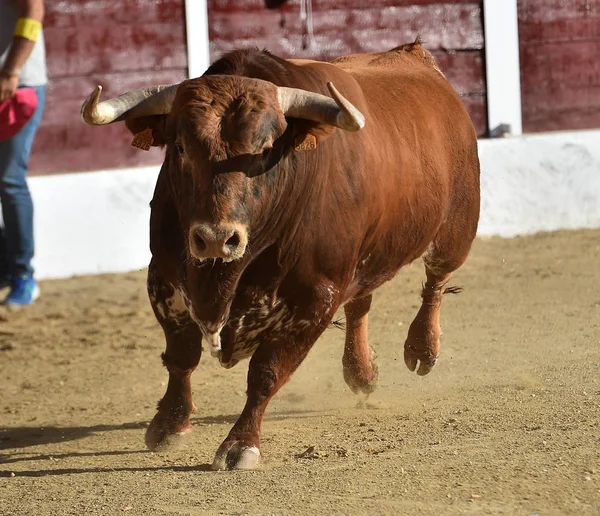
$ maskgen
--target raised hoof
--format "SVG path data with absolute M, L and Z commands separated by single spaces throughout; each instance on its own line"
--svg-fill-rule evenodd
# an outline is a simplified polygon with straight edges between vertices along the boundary
M 425 376 L 433 369 L 437 362 L 438 356 L 423 357 L 423 354 L 416 351 L 406 342 L 404 350 L 404 357 L 405 363 L 408 369 L 413 372 L 416 370 L 416 373 L 420 376 Z
M 192 428 L 191 424 L 180 425 L 177 427 L 168 424 L 157 414 L 149 425 L 145 435 L 145 441 L 147 448 L 151 451 L 161 451 L 172 450 L 180 445 L 185 435 L 191 432 Z
M 243 447 L 239 443 L 235 443 L 227 451 L 218 451 L 212 463 L 211 469 L 216 471 L 227 470 L 257 470 L 260 466 L 260 452 L 258 448 L 254 446 Z

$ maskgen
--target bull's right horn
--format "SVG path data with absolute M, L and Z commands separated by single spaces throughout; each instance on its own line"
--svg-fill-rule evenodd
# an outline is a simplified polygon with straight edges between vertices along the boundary
M 307 119 L 326 124 L 335 126 L 348 131 L 360 131 L 365 125 L 365 117 L 359 110 L 338 91 L 332 83 L 328 81 L 327 86 L 333 98 L 328 97 L 314 92 L 296 88 L 278 87 L 278 99 L 282 110 L 285 116 Z
M 99 100 L 102 90 L 102 86 L 98 85 L 82 104 L 81 115 L 85 122 L 90 125 L 103 125 L 132 118 L 154 115 L 169 114 L 179 84 L 173 85 L 161 85 L 138 89 L 127 92 L 115 98 L 101 102 Z

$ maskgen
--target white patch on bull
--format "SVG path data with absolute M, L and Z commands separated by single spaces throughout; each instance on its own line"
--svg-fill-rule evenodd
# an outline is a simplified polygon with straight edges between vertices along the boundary
M 170 314 L 174 314 L 175 316 L 188 315 L 189 311 L 188 307 L 185 301 L 184 295 L 181 289 L 176 288 L 173 286 L 174 290 L 174 294 L 170 297 L 165 300 L 166 305 Z
M 151 304 L 155 307 L 159 315 L 163 319 L 168 319 L 178 325 L 184 324 L 182 320 L 187 318 L 189 314 L 183 291 L 175 285 L 169 283 L 169 287 L 173 290 L 173 295 L 166 298 L 161 298 L 158 294 L 159 287 L 156 283 L 155 279 L 156 273 L 151 269 L 148 278 L 148 293 Z
M 339 291 L 332 285 L 328 285 L 326 289 L 328 296 L 326 300 L 325 310 L 323 314 L 322 314 L 320 318 L 324 315 L 328 315 L 330 311 L 331 311 L 333 307 L 334 301 Z
M 221 346 L 220 331 L 213 333 L 207 332 L 206 337 L 208 343 L 211 356 L 219 358 L 221 350 Z
M 155 307 L 159 314 L 164 320 L 165 317 L 165 312 L 164 308 L 161 303 L 158 302 L 157 288 L 156 281 L 156 271 L 154 267 L 150 267 L 148 272 L 147 283 L 147 290 L 150 302 L 153 307 Z
M 362 267 L 366 264 L 371 257 L 371 253 L 369 253 L 362 261 L 361 259 L 359 266 Z
M 163 303 L 158 302 L 156 296 L 152 294 L 149 294 L 150 301 L 153 306 L 155 307 L 159 314 L 162 319 L 166 319 L 167 317 L 165 309 Z
M 436 261 L 434 257 L 435 250 L 435 246 L 432 241 L 423 255 L 423 260 L 427 270 L 433 274 L 444 274 L 440 267 L 442 262 L 439 260 Z
M 229 322 L 235 330 L 233 341 L 234 348 L 230 360 L 226 362 L 221 361 L 221 365 L 226 368 L 230 368 L 241 360 L 250 357 L 263 340 L 277 340 L 286 337 L 298 328 L 300 321 L 296 321 L 294 315 L 283 301 L 277 298 L 266 295 L 256 301 L 256 305 L 249 309 L 242 315 L 232 317 Z M 305 327 L 312 323 L 302 320 L 300 326 Z

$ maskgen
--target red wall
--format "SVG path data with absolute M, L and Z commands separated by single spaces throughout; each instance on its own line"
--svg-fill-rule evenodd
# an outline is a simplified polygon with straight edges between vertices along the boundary
M 99 129 L 86 126 L 80 118 L 81 103 L 97 84 L 103 84 L 105 98 L 143 85 L 178 82 L 187 76 L 184 0 L 68 0 L 46 0 L 45 34 L 50 82 L 47 89 L 46 111 L 34 145 L 31 162 L 31 175 L 90 170 L 161 163 L 161 150 L 140 151 L 130 146 L 131 137 L 121 123 Z M 480 134 L 484 133 L 486 116 L 483 56 L 483 32 L 480 0 L 371 0 L 313 0 L 314 27 L 317 44 L 317 51 L 302 50 L 298 0 L 289 2 L 282 11 L 267 11 L 262 0 L 208 0 L 212 62 L 222 53 L 235 47 L 259 46 L 282 56 L 330 58 L 352 52 L 385 50 L 421 36 L 426 46 L 435 53 L 443 70 L 461 94 Z
M 316 50 L 303 49 L 299 2 L 288 2 L 282 10 L 265 10 L 263 0 L 208 0 L 210 49 L 212 61 L 223 53 L 236 47 L 254 46 L 267 49 L 283 57 L 312 57 L 327 59 L 350 53 L 388 50 L 400 44 L 412 41 L 420 35 L 426 47 L 434 53 L 442 69 L 462 97 L 481 136 L 486 130 L 486 97 L 483 47 L 482 0 L 340 0 L 312 0 Z
M 46 16 L 44 22 L 49 78 L 45 113 L 32 150 L 31 171 L 33 175 L 61 172 L 93 170 L 162 162 L 161 151 L 144 152 L 130 146 L 131 136 L 121 123 L 99 129 L 85 125 L 80 116 L 81 103 L 98 83 L 104 87 L 104 96 L 115 96 L 133 88 L 153 84 L 178 82 L 187 77 L 184 0 L 67 0 L 46 0 Z
M 593 128 L 600 128 L 600 66 L 598 62 L 600 54 L 600 0 L 518 0 L 523 122 L 524 132 Z

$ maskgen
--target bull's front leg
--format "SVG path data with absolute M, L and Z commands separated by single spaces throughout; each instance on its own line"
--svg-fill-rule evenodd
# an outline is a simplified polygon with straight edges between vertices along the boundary
M 162 360 L 169 373 L 168 387 L 165 394 L 158 404 L 158 411 L 147 429 L 145 438 L 146 444 L 150 450 L 164 449 L 176 439 L 191 430 L 190 416 L 195 407 L 192 400 L 191 383 L 191 375 L 199 363 L 202 347 L 202 336 L 198 325 L 192 320 L 180 290 L 162 278 L 155 263 L 151 261 L 148 274 L 148 291 L 150 300 L 156 316 L 163 329 L 166 340 L 166 350 L 162 355 Z
M 325 320 L 320 321 L 307 330 L 289 332 L 284 340 L 268 340 L 261 343 L 250 361 L 248 375 L 247 400 L 243 411 L 226 438 L 217 451 L 212 466 L 212 470 L 239 469 L 245 470 L 256 469 L 260 464 L 260 438 L 262 421 L 269 401 L 290 378 L 293 373 L 305 358 L 315 342 L 330 322 L 331 316 L 327 315 Z
M 344 308 L 346 317 L 346 335 L 344 353 L 342 358 L 344 379 L 346 383 L 354 393 L 362 392 L 367 395 L 371 394 L 377 387 L 378 371 L 373 351 L 368 342 L 368 315 L 372 300 L 372 294 L 364 297 L 352 300 L 346 304 Z

